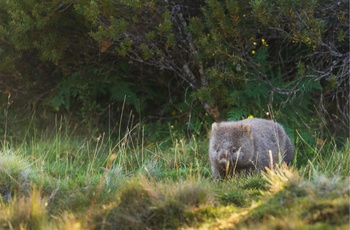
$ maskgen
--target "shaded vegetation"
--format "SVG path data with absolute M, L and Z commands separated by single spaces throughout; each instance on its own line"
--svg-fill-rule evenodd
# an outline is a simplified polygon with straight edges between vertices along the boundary
M 43 2 L 39 0 L 15 0 L 0 2 L 0 19 L 0 89 L 8 98 L 13 107 L 25 109 L 29 113 L 34 110 L 44 118 L 52 114 L 70 114 L 83 124 L 89 132 L 98 133 L 107 132 L 111 124 L 123 125 L 120 120 L 129 118 L 130 113 L 148 123 L 158 123 L 157 132 L 166 129 L 168 122 L 190 135 L 205 134 L 206 123 L 223 119 L 239 120 L 250 115 L 277 119 L 295 139 L 296 143 L 300 143 L 295 131 L 309 144 L 314 145 L 318 139 L 323 140 L 330 134 L 336 136 L 340 143 L 348 136 L 349 122 L 349 98 L 348 81 L 349 59 L 348 1 L 336 2 L 327 0 L 309 1 L 294 0 L 290 2 L 265 0 L 248 2 L 234 0 L 220 1 L 215 0 L 195 1 L 178 0 L 170 1 L 145 1 L 71 0 Z M 314 129 L 322 130 L 318 137 L 313 133 Z

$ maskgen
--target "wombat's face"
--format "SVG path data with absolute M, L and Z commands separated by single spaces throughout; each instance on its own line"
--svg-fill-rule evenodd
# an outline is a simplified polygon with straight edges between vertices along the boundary
M 250 163 L 253 155 L 254 149 L 250 127 L 249 125 L 234 125 L 231 123 L 213 123 L 212 128 L 210 142 L 210 156 L 213 160 L 217 161 L 221 168 L 224 169 L 232 168 L 235 169 L 243 168 Z

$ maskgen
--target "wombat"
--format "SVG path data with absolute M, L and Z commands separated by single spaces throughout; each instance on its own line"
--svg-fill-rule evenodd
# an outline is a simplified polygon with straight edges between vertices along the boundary
M 231 176 L 236 173 L 244 172 L 249 173 L 263 170 L 267 167 L 273 167 L 275 164 L 283 162 L 290 164 L 294 156 L 294 148 L 290 139 L 281 125 L 276 122 L 270 120 L 255 118 L 238 121 L 232 121 L 213 123 L 209 143 L 209 155 L 212 173 L 214 178 L 223 178 L 227 176 Z

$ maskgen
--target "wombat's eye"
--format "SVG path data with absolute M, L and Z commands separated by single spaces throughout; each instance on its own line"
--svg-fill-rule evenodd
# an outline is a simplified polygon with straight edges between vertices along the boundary
M 219 151 L 219 147 L 215 144 L 213 147 L 213 148 L 215 151 Z
M 235 153 L 237 150 L 237 148 L 235 147 L 231 147 L 230 151 L 231 149 L 231 153 Z

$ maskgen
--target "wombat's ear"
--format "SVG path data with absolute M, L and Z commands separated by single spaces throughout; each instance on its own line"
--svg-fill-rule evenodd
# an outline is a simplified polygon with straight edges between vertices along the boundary
M 245 133 L 249 136 L 251 135 L 251 130 L 250 125 L 242 125 L 242 131 Z
M 218 123 L 216 122 L 215 121 L 212 125 L 212 131 L 217 129 L 218 127 Z

